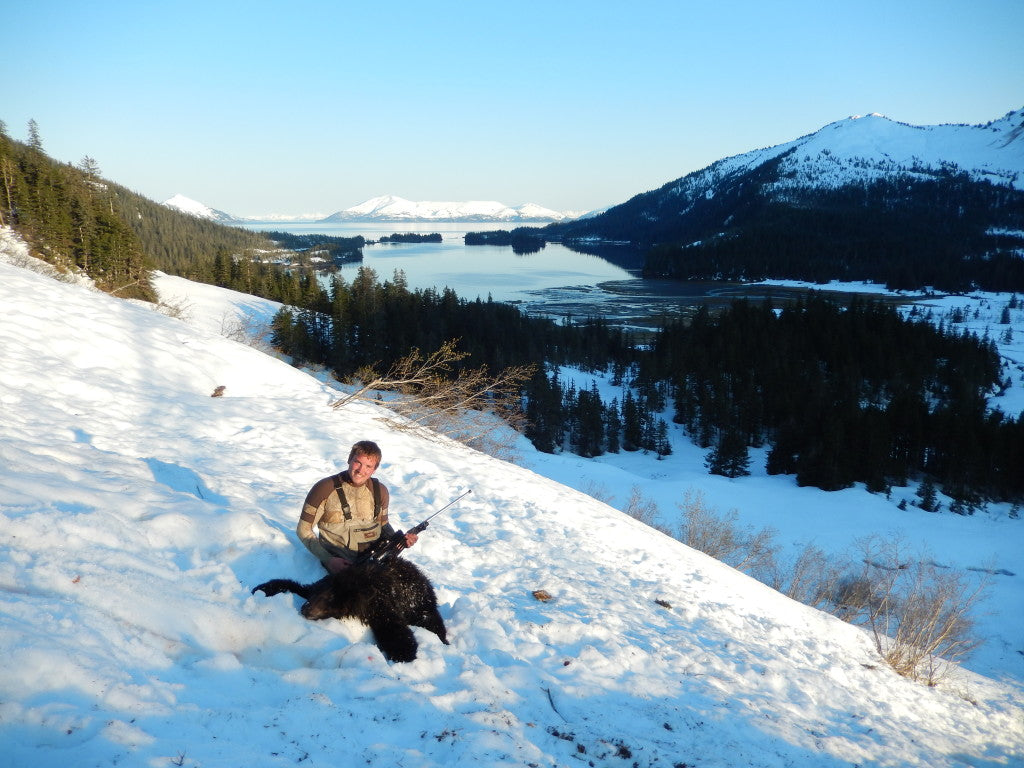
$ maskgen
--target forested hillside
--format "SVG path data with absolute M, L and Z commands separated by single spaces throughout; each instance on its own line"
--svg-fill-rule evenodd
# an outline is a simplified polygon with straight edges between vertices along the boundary
M 88 156 L 77 166 L 57 162 L 45 154 L 37 126 L 31 124 L 28 144 L 8 138 L 0 121 L 0 226 L 9 225 L 23 236 L 37 255 L 61 268 L 81 270 L 102 289 L 126 297 L 155 300 L 149 281 L 149 271 L 153 269 L 289 303 L 302 301 L 301 274 L 314 258 L 322 261 L 359 259 L 363 238 L 290 238 L 282 233 L 276 237 L 224 225 L 168 208 L 101 177 L 98 165 Z
M 373 271 L 364 267 L 350 285 L 337 279 L 328 290 L 304 280 L 306 305 L 282 310 L 274 321 L 274 343 L 299 360 L 324 364 L 344 379 L 366 364 L 390 365 L 413 347 L 431 351 L 450 338 L 470 355 L 461 365 L 495 369 L 544 362 L 524 388 L 527 437 L 543 452 L 569 451 L 588 457 L 619 451 L 670 452 L 665 411 L 701 446 L 712 449 L 709 471 L 732 476 L 747 474 L 750 447 L 770 446 L 768 472 L 795 475 L 799 483 L 833 491 L 861 482 L 877 492 L 926 477 L 958 500 L 957 511 L 970 512 L 987 499 L 1024 500 L 1024 482 L 1017 470 L 1024 451 L 1024 420 L 987 412 L 986 397 L 1005 385 L 1000 358 L 992 341 L 935 324 L 915 315 L 905 319 L 892 306 L 855 299 L 846 307 L 815 295 L 777 310 L 769 304 L 738 302 L 719 314 L 702 309 L 692 322 L 668 325 L 644 346 L 598 319 L 573 327 L 527 316 L 511 305 L 459 299 L 452 291 L 408 291 L 400 276 L 381 283 Z M 607 373 L 624 394 L 608 403 L 595 388 L 580 389 L 560 379 L 558 369 L 564 366 Z
M 971 179 L 966 173 L 951 173 L 925 181 L 907 176 L 898 176 L 864 185 L 849 185 L 837 189 L 792 191 L 781 199 L 760 192 L 730 210 L 728 223 L 713 219 L 705 221 L 694 239 L 679 240 L 677 231 L 647 253 L 646 274 L 684 279 L 760 280 L 773 277 L 825 282 L 830 280 L 879 282 L 893 289 L 917 289 L 927 285 L 947 292 L 977 288 L 991 291 L 1024 290 L 1024 261 L 1017 251 L 1024 245 L 1019 230 L 1024 229 L 1024 191 Z
M 219 253 L 256 259 L 266 258 L 279 250 L 264 234 L 224 225 L 210 220 L 182 213 L 120 187 L 115 187 L 126 219 L 130 224 L 156 267 L 164 271 L 204 282 L 211 282 L 208 278 L 213 271 L 215 255 Z
M 956 511 L 969 511 L 985 499 L 1018 500 L 1024 497 L 1024 478 L 1018 470 L 1024 451 L 1024 419 L 987 411 L 986 397 L 1008 384 L 994 342 L 938 325 L 914 311 L 906 319 L 889 306 L 853 299 L 844 307 L 813 295 L 776 313 L 766 306 L 739 301 L 718 317 L 701 310 L 691 324 L 669 326 L 659 335 L 654 352 L 644 362 L 640 379 L 667 383 L 676 422 L 681 423 L 700 445 L 713 448 L 708 462 L 711 472 L 732 476 L 745 473 L 748 446 L 770 445 L 767 466 L 769 474 L 794 474 L 798 483 L 834 491 L 862 481 L 870 491 L 883 492 L 912 478 L 932 478 L 960 503 Z
M 570 246 L 595 239 L 630 242 L 645 253 L 645 275 L 690 280 L 759 280 L 771 278 L 824 282 L 831 280 L 865 280 L 884 284 L 894 289 L 917 289 L 928 285 L 943 290 L 1024 291 L 1024 262 L 1019 253 L 1024 244 L 1024 191 L 973 178 L 961 171 L 947 170 L 924 179 L 907 174 L 834 188 L 798 188 L 779 193 L 771 188 L 785 155 L 720 182 L 705 196 L 692 197 L 678 194 L 679 181 L 638 196 L 595 218 L 550 226 L 541 231 L 547 240 L 558 239 Z
M 95 164 L 86 158 L 79 168 L 58 164 L 44 154 L 36 125 L 30 123 L 29 142 L 25 144 L 9 139 L 0 122 L 0 225 L 9 225 L 21 234 L 39 256 L 65 270 L 78 269 L 90 276 L 100 288 L 122 296 L 153 300 L 155 296 L 149 281 L 149 271 L 153 266 L 138 235 L 125 221 L 121 199 L 116 188 L 100 179 Z

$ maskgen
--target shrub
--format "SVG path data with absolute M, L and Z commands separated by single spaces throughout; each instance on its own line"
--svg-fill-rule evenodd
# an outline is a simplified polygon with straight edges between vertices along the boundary
M 720 515 L 708 506 L 702 492 L 690 489 L 685 492 L 683 502 L 677 505 L 683 515 L 677 538 L 682 542 L 739 570 L 754 573 L 768 573 L 774 569 L 774 556 L 777 549 L 773 543 L 774 530 L 766 527 L 756 532 L 749 528 L 742 528 L 738 523 L 738 511 L 734 509 L 724 515 Z
M 739 526 L 737 510 L 722 515 L 708 507 L 702 492 L 688 489 L 680 505 L 683 517 L 677 538 L 685 544 L 745 572 L 799 602 L 825 610 L 869 630 L 879 655 L 899 674 L 934 685 L 943 678 L 953 664 L 965 659 L 980 643 L 970 614 L 984 596 L 988 578 L 969 579 L 965 572 L 939 565 L 924 555 L 912 559 L 904 555 L 900 539 L 886 540 L 876 535 L 858 542 L 861 565 L 856 570 L 849 558 L 837 558 L 812 545 L 806 546 L 790 564 L 779 566 L 771 528 L 756 531 Z M 626 511 L 646 523 L 651 517 L 649 502 L 644 502 L 636 486 Z
M 806 545 L 798 554 L 795 559 L 784 567 L 777 566 L 761 580 L 783 594 L 804 604 L 821 609 L 830 609 L 834 606 L 833 597 L 840 590 L 844 572 L 848 571 L 848 566 L 844 560 L 829 556 L 821 549 L 812 545 Z
M 875 535 L 860 542 L 863 558 L 862 571 L 846 584 L 846 592 L 837 596 L 841 606 L 851 613 L 850 619 L 869 628 L 879 654 L 899 674 L 934 685 L 949 671 L 950 665 L 967 657 L 980 644 L 970 613 L 984 596 L 987 579 L 973 582 L 961 571 L 942 567 L 926 556 L 910 559 L 903 554 L 900 540 L 886 541 Z
M 659 523 L 660 511 L 656 502 L 643 496 L 640 486 L 634 485 L 631 489 L 630 495 L 623 512 L 648 526 L 667 534 L 671 533 Z

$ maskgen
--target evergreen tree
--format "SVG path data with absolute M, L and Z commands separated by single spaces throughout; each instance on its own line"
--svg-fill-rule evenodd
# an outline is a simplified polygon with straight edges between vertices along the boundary
M 668 424 L 662 419 L 658 419 L 655 435 L 654 449 L 659 459 L 672 454 L 671 442 L 669 438 L 669 433 Z
M 561 388 L 555 373 L 549 379 L 542 369 L 538 369 L 527 386 L 525 394 L 526 404 L 525 414 L 527 422 L 524 432 L 538 450 L 547 453 L 554 453 L 561 443 L 563 425 Z
M 920 500 L 918 506 L 922 509 L 929 512 L 936 512 L 939 508 L 937 497 L 937 491 L 933 482 L 930 478 L 926 478 L 919 486 L 916 494 Z
M 641 410 L 631 391 L 627 389 L 623 397 L 622 414 L 623 433 L 622 444 L 623 449 L 630 452 L 640 450 L 644 445 L 644 422 Z
M 606 449 L 608 453 L 616 454 L 620 452 L 621 444 L 622 421 L 620 413 L 619 403 L 617 398 L 613 398 L 606 408 L 604 413 L 605 429 L 605 439 Z
M 605 432 L 604 411 L 599 393 L 595 383 L 590 390 L 581 390 L 577 393 L 575 407 L 573 451 L 579 455 L 587 458 L 598 456 L 603 453 L 603 441 Z
M 710 474 L 720 475 L 731 478 L 749 475 L 749 468 L 750 460 L 746 440 L 739 430 L 735 428 L 730 428 L 721 432 L 715 446 L 708 455 L 705 462 Z
M 94 181 L 99 179 L 100 175 L 100 169 L 98 164 L 95 159 L 87 155 L 83 157 L 78 166 L 81 171 L 85 174 L 87 178 Z
M 30 119 L 27 124 L 28 140 L 28 146 L 32 149 L 40 153 L 43 151 L 43 147 L 38 124 L 35 119 Z

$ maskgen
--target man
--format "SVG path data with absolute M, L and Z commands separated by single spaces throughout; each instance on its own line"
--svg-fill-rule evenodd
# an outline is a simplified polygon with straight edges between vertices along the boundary
M 380 448 L 372 441 L 359 441 L 350 450 L 347 471 L 319 480 L 310 490 L 305 499 L 297 528 L 297 534 L 302 542 L 330 573 L 337 573 L 352 564 L 359 555 L 382 536 L 386 538 L 395 533 L 388 520 L 389 491 L 385 486 L 372 476 L 378 467 L 382 456 Z M 406 535 L 406 546 L 413 546 L 418 538 L 416 534 L 410 533 Z

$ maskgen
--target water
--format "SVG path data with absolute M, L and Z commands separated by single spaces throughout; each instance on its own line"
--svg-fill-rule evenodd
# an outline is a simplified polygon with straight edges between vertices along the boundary
M 665 319 L 684 317 L 700 305 L 725 303 L 740 296 L 784 298 L 800 289 L 768 288 L 721 282 L 687 282 L 645 279 L 640 276 L 641 259 L 638 253 L 620 250 L 601 256 L 580 253 L 558 244 L 549 244 L 537 253 L 517 256 L 510 246 L 466 246 L 462 240 L 467 231 L 487 231 L 510 228 L 509 224 L 466 222 L 352 222 L 332 223 L 248 222 L 245 227 L 261 231 L 275 230 L 301 234 L 316 233 L 342 237 L 361 235 L 370 241 L 395 233 L 441 233 L 442 243 L 378 244 L 364 246 L 362 263 L 342 266 L 341 275 L 349 282 L 361 265 L 374 269 L 380 280 L 391 280 L 396 270 L 403 271 L 409 289 L 450 288 L 466 300 L 482 299 L 513 303 L 529 314 L 558 319 L 600 317 L 617 326 L 638 330 L 656 329 Z

